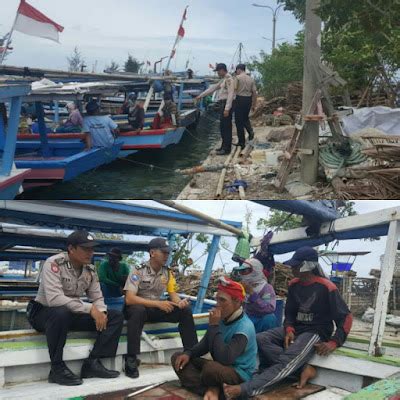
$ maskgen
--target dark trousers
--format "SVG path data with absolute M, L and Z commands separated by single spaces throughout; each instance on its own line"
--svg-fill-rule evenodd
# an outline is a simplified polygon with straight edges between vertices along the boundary
M 168 313 L 157 308 L 151 308 L 140 305 L 129 305 L 124 308 L 125 319 L 127 320 L 128 354 L 130 356 L 135 356 L 140 354 L 140 348 L 141 336 L 145 322 L 169 322 L 178 323 L 178 327 L 182 342 L 185 350 L 191 349 L 194 345 L 198 343 L 197 335 L 193 318 L 192 312 L 190 308 L 179 309 L 178 307 L 174 307 L 173 311 Z
M 189 362 L 182 370 L 175 370 L 175 363 L 176 359 L 181 353 L 177 352 L 172 356 L 171 361 L 173 367 L 180 381 L 182 386 L 194 393 L 203 396 L 208 388 L 213 387 L 219 387 L 222 389 L 224 383 L 231 385 L 237 385 L 243 382 L 243 380 L 233 367 L 224 365 L 215 361 L 207 360 L 203 358 L 192 358 Z
M 222 141 L 222 148 L 225 152 L 230 153 L 232 146 L 232 127 L 233 105 L 227 117 L 224 116 L 224 112 L 226 104 L 226 100 L 222 100 L 220 103 L 220 129 Z
M 285 329 L 280 327 L 257 334 L 257 341 L 261 372 L 253 375 L 252 379 L 248 384 L 248 396 L 255 396 L 265 392 L 272 385 L 295 373 L 309 361 L 315 353 L 314 345 L 321 340 L 318 334 L 309 332 L 301 334 L 295 337 L 294 343 L 290 345 L 287 350 L 284 347 Z
M 88 314 L 80 314 L 71 312 L 65 305 L 60 307 L 43 307 L 34 317 L 32 323 L 33 328 L 40 332 L 45 332 L 50 356 L 52 364 L 58 363 L 63 360 L 63 350 L 66 340 L 68 331 L 96 331 L 95 320 Z M 108 310 L 108 321 L 106 329 L 102 332 L 98 332 L 94 346 L 90 354 L 90 358 L 102 358 L 115 356 L 123 324 L 123 314 L 115 310 Z
M 239 145 L 245 145 L 245 128 L 250 137 L 254 134 L 249 117 L 250 112 L 252 104 L 252 96 L 237 96 L 235 102 L 235 122 L 237 130 L 238 142 Z

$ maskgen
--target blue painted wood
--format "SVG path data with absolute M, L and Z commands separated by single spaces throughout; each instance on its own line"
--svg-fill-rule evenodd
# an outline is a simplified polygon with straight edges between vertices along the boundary
M 182 106 L 182 102 L 184 93 L 183 94 L 184 88 L 184 83 L 180 83 L 179 88 L 178 107 L 177 105 L 178 111 L 181 111 Z
M 1 190 L 0 191 L 0 200 L 7 200 L 14 199 L 19 192 L 19 190 L 21 186 L 21 182 L 16 182 Z
M 213 266 L 217 252 L 218 252 L 220 239 L 221 237 L 217 235 L 214 235 L 209 249 L 207 258 L 206 263 L 202 277 L 198 294 L 196 304 L 194 309 L 194 313 L 200 313 L 202 309 L 208 286 L 212 271 Z
M 59 103 L 58 101 L 54 101 L 54 121 L 58 124 L 60 119 L 59 116 Z
M 11 172 L 13 166 L 15 150 L 16 146 L 16 139 L 19 122 L 19 119 L 22 101 L 21 97 L 13 97 L 11 100 L 11 104 L 6 137 L 2 161 L 0 168 L 0 175 L 9 176 Z
M 51 156 L 51 152 L 48 143 L 44 113 L 43 104 L 40 102 L 35 102 L 35 107 L 38 120 L 39 129 L 41 145 L 42 146 L 41 150 L 43 158 L 44 157 L 49 157 Z

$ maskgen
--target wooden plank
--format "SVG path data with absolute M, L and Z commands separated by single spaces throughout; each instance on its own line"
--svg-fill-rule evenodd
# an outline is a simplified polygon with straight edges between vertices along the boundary
M 309 395 L 323 391 L 326 387 L 320 385 L 308 384 L 302 389 L 298 389 L 293 387 L 293 383 L 286 383 L 281 385 L 275 389 L 270 390 L 269 392 L 255 397 L 256 400 L 294 400 L 301 399 Z

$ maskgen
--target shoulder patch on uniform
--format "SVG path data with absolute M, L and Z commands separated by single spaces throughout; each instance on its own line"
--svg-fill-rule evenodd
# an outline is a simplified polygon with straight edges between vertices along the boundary
M 51 264 L 55 263 L 60 266 L 60 265 L 64 264 L 65 260 L 65 257 L 64 256 L 60 256 L 60 257 L 55 258 L 53 263 Z
M 90 264 L 89 265 L 88 263 L 87 268 L 93 272 L 96 272 L 96 269 L 94 265 Z
M 130 278 L 130 279 L 132 283 L 137 283 L 135 282 L 139 281 L 139 276 L 135 274 L 132 274 Z
M 146 264 L 145 263 L 141 264 L 133 267 L 137 270 L 138 270 L 142 269 L 146 267 Z
M 52 262 L 51 265 L 51 271 L 54 273 L 58 273 L 60 270 L 58 264 L 54 262 Z

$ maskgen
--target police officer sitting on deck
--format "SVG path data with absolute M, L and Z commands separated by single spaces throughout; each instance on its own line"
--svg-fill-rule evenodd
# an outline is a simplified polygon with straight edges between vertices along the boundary
M 171 271 L 166 265 L 170 251 L 168 243 L 162 238 L 154 238 L 149 243 L 150 259 L 141 265 L 134 267 L 127 279 L 125 286 L 125 306 L 124 311 L 127 322 L 128 352 L 125 362 L 125 372 L 128 377 L 135 378 L 139 376 L 138 367 L 140 363 L 136 356 L 140 353 L 140 344 L 143 327 L 145 322 L 172 322 L 179 323 L 178 327 L 185 351 L 190 350 L 198 341 L 191 309 L 187 300 L 181 300 L 176 292 L 176 281 Z M 169 300 L 160 300 L 165 291 L 169 292 Z
M 101 378 L 114 378 L 118 376 L 119 372 L 106 369 L 99 359 L 115 356 L 123 323 L 123 316 L 121 312 L 113 310 L 107 310 L 100 287 L 95 267 L 91 263 L 96 243 L 91 235 L 85 231 L 75 231 L 67 237 L 67 251 L 48 258 L 43 265 L 39 289 L 36 298 L 29 303 L 27 311 L 28 320 L 35 330 L 46 334 L 51 363 L 51 370 L 48 378 L 49 382 L 69 386 L 82 384 L 82 378 L 96 377 Z M 63 361 L 63 349 L 66 342 L 67 331 L 97 331 L 97 337 L 88 359 L 84 361 L 81 371 L 81 378 L 74 374 Z M 86 294 L 90 302 L 80 300 Z

